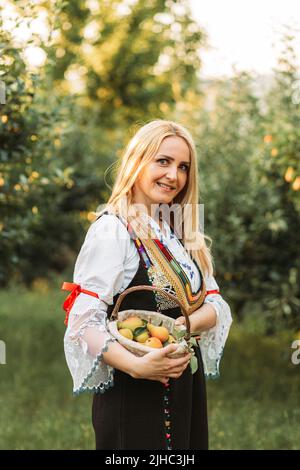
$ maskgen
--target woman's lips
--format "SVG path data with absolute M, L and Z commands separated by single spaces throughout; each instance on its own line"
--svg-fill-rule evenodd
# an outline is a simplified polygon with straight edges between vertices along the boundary
M 165 192 L 171 192 L 175 190 L 172 188 L 167 187 L 165 186 L 161 186 L 162 183 L 156 183 L 160 190 L 164 191 Z

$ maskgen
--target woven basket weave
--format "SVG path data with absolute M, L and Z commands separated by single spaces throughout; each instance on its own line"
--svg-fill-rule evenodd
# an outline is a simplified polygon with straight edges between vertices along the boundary
M 122 321 L 131 316 L 135 315 L 157 326 L 161 324 L 167 328 L 169 332 L 173 335 L 175 324 L 175 320 L 172 318 L 155 311 L 128 309 L 130 310 L 119 311 L 119 308 L 126 295 L 132 292 L 140 290 L 145 290 L 158 291 L 178 303 L 182 313 L 186 320 L 186 324 L 184 327 L 176 326 L 176 330 L 184 329 L 186 332 L 184 336 L 176 343 L 179 344 L 177 350 L 169 354 L 169 357 L 180 357 L 189 351 L 188 343 L 187 342 L 190 338 L 190 323 L 188 315 L 182 303 L 173 295 L 160 288 L 146 285 L 141 285 L 129 288 L 123 291 L 119 296 L 111 315 L 111 319 L 108 323 L 108 328 L 113 337 L 117 339 L 117 341 L 127 349 L 137 356 L 142 356 L 154 350 L 154 349 L 143 344 L 126 338 L 119 333 L 117 326 L 117 321 Z

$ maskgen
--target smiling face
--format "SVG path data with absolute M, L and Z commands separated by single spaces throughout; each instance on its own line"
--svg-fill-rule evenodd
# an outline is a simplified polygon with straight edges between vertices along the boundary
M 151 204 L 169 204 L 180 193 L 187 183 L 190 161 L 190 153 L 188 145 L 183 138 L 176 136 L 167 136 L 162 142 L 152 161 L 147 164 L 140 174 L 133 187 L 134 193 L 134 203 L 142 204 L 147 208 L 149 215 L 151 212 Z

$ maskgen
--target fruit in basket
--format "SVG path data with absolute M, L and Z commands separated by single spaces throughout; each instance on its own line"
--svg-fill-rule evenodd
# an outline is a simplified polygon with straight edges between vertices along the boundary
M 121 322 L 120 322 L 119 326 L 120 324 L 119 328 L 124 329 L 129 328 L 133 333 L 136 328 L 141 327 L 143 326 L 143 322 L 142 319 L 137 316 L 131 316 L 129 317 Z
M 133 334 L 131 330 L 132 329 L 126 328 L 120 328 L 119 331 L 120 334 L 124 337 L 130 340 L 134 339 L 133 338 Z
M 134 339 L 138 342 L 141 343 L 145 343 L 149 338 L 149 334 L 147 332 L 143 332 L 145 333 L 142 333 Z
M 167 341 L 169 337 L 169 332 L 167 328 L 163 326 L 156 326 L 148 322 L 147 327 L 152 337 L 154 337 L 160 340 L 161 343 L 163 343 Z
M 145 343 L 145 341 L 149 338 L 149 334 L 146 328 L 145 327 L 142 327 L 135 329 L 133 333 L 134 339 L 136 341 L 140 343 Z
M 176 343 L 177 343 L 176 339 L 170 334 L 167 341 L 167 344 Z
M 163 347 L 162 343 L 158 338 L 154 337 L 150 337 L 145 341 L 144 345 L 153 348 L 161 348 Z

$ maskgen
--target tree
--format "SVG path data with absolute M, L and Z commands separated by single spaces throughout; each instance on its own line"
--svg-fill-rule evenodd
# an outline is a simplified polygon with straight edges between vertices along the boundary
M 264 306 L 268 309 L 271 318 L 277 321 L 282 320 L 289 325 L 299 327 L 298 315 L 300 304 L 300 264 L 299 253 L 300 239 L 299 235 L 300 215 L 300 77 L 294 43 L 296 38 L 292 30 L 288 26 L 282 38 L 283 50 L 278 60 L 278 64 L 274 72 L 275 84 L 266 98 L 267 110 L 264 117 L 264 135 L 257 161 L 258 170 L 262 184 L 268 187 L 273 198 L 269 198 L 269 208 L 266 212 L 265 253 L 267 264 L 269 269 L 264 276 L 268 284 L 266 291 Z
M 7 100 L 2 110 L 1 133 L 3 144 L 1 156 L 2 212 L 2 238 L 1 253 L 3 260 L 0 282 L 5 285 L 10 278 L 23 280 L 29 284 L 36 277 L 48 275 L 48 270 L 61 270 L 67 267 L 72 256 L 76 255 L 91 216 L 91 211 L 107 199 L 109 190 L 103 181 L 107 169 L 115 163 L 134 126 L 153 118 L 162 117 L 173 108 L 179 96 L 183 98 L 192 89 L 197 90 L 196 72 L 200 64 L 198 51 L 205 39 L 200 29 L 191 19 L 187 3 L 161 0 L 128 2 L 124 0 L 91 2 L 76 0 L 71 2 L 49 1 L 32 4 L 18 1 L 19 21 L 31 28 L 32 22 L 41 11 L 47 11 L 50 35 L 45 41 L 37 35 L 25 43 L 15 46 L 14 39 L 8 32 L 2 31 L 3 57 L 3 80 L 6 84 Z M 30 42 L 46 55 L 46 63 L 33 74 L 28 67 L 23 55 Z
M 215 242 L 212 247 L 216 262 L 217 274 L 238 318 L 242 319 L 245 315 L 254 316 L 265 324 L 266 331 L 271 333 L 283 327 L 299 328 L 297 314 L 300 305 L 299 278 L 299 195 L 297 179 L 299 174 L 299 103 L 297 98 L 298 74 L 294 59 L 290 35 L 282 40 L 286 47 L 279 61 L 279 66 L 275 74 L 275 80 L 267 96 L 260 100 L 253 94 L 252 79 L 242 72 L 228 82 L 214 84 L 216 98 L 214 106 L 206 113 L 202 111 L 199 116 L 198 143 L 200 158 L 200 174 L 202 201 L 205 205 L 205 229 Z
M 21 280 L 28 283 L 37 276 L 46 276 L 46 270 L 60 268 L 67 254 L 63 247 L 76 239 L 74 230 L 69 232 L 67 217 L 57 211 L 58 205 L 73 184 L 71 167 L 66 167 L 63 161 L 58 158 L 58 149 L 65 130 L 63 115 L 65 104 L 59 103 L 49 92 L 45 78 L 45 70 L 30 70 L 25 60 L 25 51 L 28 44 L 17 44 L 15 39 L 6 28 L 0 27 L 1 56 L 1 77 L 6 89 L 6 102 L 1 107 L 0 133 L 1 137 L 0 164 L 1 239 L 0 252 L 1 257 L 0 276 L 0 285 L 7 285 L 10 280 Z M 21 16 L 16 21 L 16 29 L 26 16 Z M 44 50 L 41 43 L 39 49 Z

